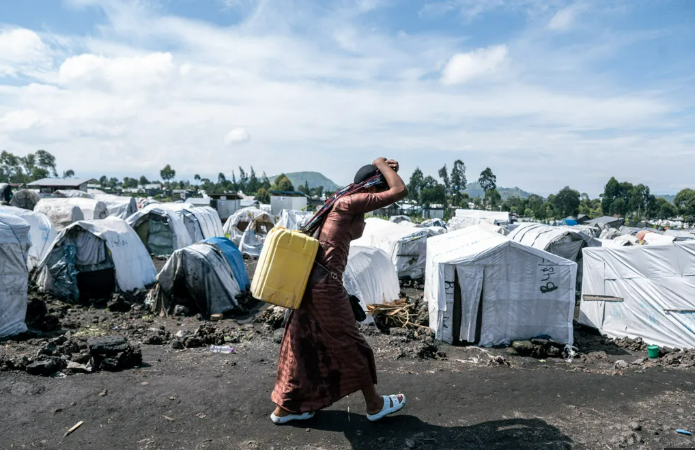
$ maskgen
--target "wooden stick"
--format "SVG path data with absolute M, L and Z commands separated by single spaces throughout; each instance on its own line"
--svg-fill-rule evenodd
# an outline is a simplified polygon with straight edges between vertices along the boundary
M 80 421 L 66 432 L 64 436 L 65 437 L 66 437 L 72 433 L 80 427 L 84 422 L 85 421 Z

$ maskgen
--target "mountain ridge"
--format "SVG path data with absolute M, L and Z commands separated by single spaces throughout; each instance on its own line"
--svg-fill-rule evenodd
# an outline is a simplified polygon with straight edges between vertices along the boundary
M 302 172 L 298 172 L 284 173 L 292 183 L 295 189 L 308 182 L 309 188 L 316 188 L 323 185 L 324 191 L 336 191 L 342 188 L 342 186 L 338 186 L 337 184 L 321 173 L 312 171 L 306 171 Z M 276 175 L 268 178 L 271 183 L 274 183 L 279 175 Z

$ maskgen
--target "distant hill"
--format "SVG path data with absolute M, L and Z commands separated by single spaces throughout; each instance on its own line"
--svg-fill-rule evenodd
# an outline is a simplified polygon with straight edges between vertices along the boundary
M 295 172 L 293 173 L 285 173 L 296 189 L 301 185 L 304 185 L 307 181 L 310 188 L 315 188 L 323 185 L 324 191 L 336 191 L 344 186 L 339 186 L 331 180 L 322 174 L 317 172 Z M 278 175 L 269 177 L 270 182 L 274 183 Z
M 512 197 L 518 197 L 524 199 L 529 197 L 532 194 L 517 187 L 509 188 L 497 187 L 497 190 L 500 194 L 502 200 L 506 200 Z M 478 182 L 473 183 L 469 183 L 466 188 L 464 192 L 468 194 L 471 198 L 479 198 L 484 197 L 484 191 Z
M 656 194 L 655 197 L 662 198 L 668 202 L 672 204 L 674 200 L 676 195 L 674 194 L 666 194 L 662 195 Z

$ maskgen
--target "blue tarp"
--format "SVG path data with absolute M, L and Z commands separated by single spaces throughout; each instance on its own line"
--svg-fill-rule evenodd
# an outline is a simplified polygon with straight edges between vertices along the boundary
M 251 284 L 244 262 L 242 255 L 238 248 L 228 239 L 224 237 L 214 237 L 204 240 L 203 242 L 215 245 L 223 254 L 231 267 L 234 276 L 238 284 L 242 290 L 248 290 Z
M 569 219 L 565 219 L 561 222 L 563 225 L 572 226 L 578 225 L 578 222 L 575 220 Z

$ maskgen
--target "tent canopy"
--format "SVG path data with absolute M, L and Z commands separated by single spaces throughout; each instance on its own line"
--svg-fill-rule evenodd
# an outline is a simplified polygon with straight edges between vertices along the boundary
M 509 238 L 515 241 L 538 249 L 547 251 L 554 254 L 573 261 L 580 259 L 580 253 L 582 248 L 587 245 L 591 238 L 583 233 L 571 229 L 567 227 L 555 227 L 542 224 L 532 223 L 523 223 L 509 234 Z
M 150 253 L 157 255 L 170 255 L 176 250 L 187 246 L 193 243 L 191 236 L 184 222 L 183 216 L 177 213 L 179 209 L 171 207 L 167 204 L 161 204 L 157 203 L 148 205 L 132 216 L 128 217 L 127 222 L 136 232 Z
M 22 218 L 17 216 L 0 212 L 0 287 L 0 338 L 15 335 L 26 331 L 25 319 L 27 307 L 28 276 L 27 261 L 28 252 L 31 245 L 30 236 L 31 225 Z
M 39 201 L 34 210 L 34 211 L 44 213 L 54 225 L 58 231 L 79 220 L 100 220 L 108 217 L 108 209 L 104 202 L 94 199 L 73 197 L 71 198 L 44 198 Z M 79 214 L 75 209 L 79 209 Z
M 275 225 L 283 227 L 290 230 L 300 230 L 304 226 L 310 221 L 314 214 L 310 212 L 299 211 L 291 210 L 282 210 L 280 214 L 279 218 Z
M 479 210 L 463 209 L 457 209 L 455 212 L 455 218 L 462 219 L 473 219 L 484 220 L 492 224 L 507 223 L 510 221 L 509 212 L 503 212 Z
M 39 265 L 37 271 L 37 283 L 42 290 L 51 292 L 66 299 L 78 299 L 82 294 L 103 296 L 116 289 L 125 292 L 143 288 L 155 282 L 156 272 L 152 260 L 135 231 L 124 220 L 112 217 L 101 220 L 75 222 L 61 232 L 53 243 L 49 252 Z
M 44 214 L 10 206 L 0 206 L 0 213 L 13 215 L 22 218 L 30 224 L 30 231 L 31 247 L 28 254 L 27 265 L 29 271 L 32 271 L 48 253 L 51 246 L 57 235 L 57 232 L 48 218 Z
M 640 337 L 650 344 L 680 348 L 695 348 L 695 241 L 686 241 L 663 245 L 634 246 L 617 248 L 589 248 L 584 250 L 583 296 L 580 308 L 579 323 L 596 328 L 612 337 Z M 598 301 L 590 296 L 609 296 L 611 301 Z
M 271 214 L 258 208 L 250 207 L 237 211 L 225 224 L 224 229 L 224 233 L 234 244 L 238 246 L 242 254 L 256 257 L 260 256 L 265 237 L 270 230 L 275 226 L 275 219 Z
M 220 250 L 230 265 L 235 279 L 237 280 L 239 287 L 243 290 L 249 290 L 251 284 L 244 262 L 242 254 L 236 246 L 226 237 L 213 237 L 202 242 L 214 245 Z
M 569 344 L 574 343 L 572 322 L 575 302 L 576 263 L 541 250 L 526 246 L 481 227 L 470 227 L 429 239 L 428 246 L 425 294 L 430 314 L 430 326 L 439 339 L 451 343 L 457 338 L 463 341 L 476 342 L 482 346 L 507 344 L 514 340 L 531 338 L 543 334 L 550 335 L 553 339 Z
M 383 250 L 375 248 L 358 246 L 351 246 L 347 264 L 344 275 L 344 284 L 348 293 L 359 298 L 366 312 L 367 305 L 388 303 L 400 298 L 400 287 L 396 270 L 389 257 Z

